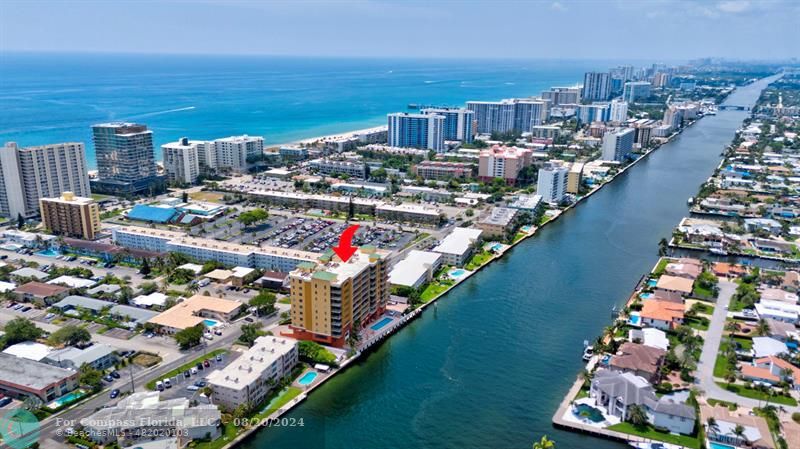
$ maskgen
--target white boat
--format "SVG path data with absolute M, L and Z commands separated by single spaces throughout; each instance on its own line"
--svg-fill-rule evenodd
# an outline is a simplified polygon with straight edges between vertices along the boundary
M 594 354 L 592 346 L 587 346 L 584 350 L 583 354 L 582 359 L 587 362 L 592 358 Z
M 685 447 L 683 446 L 665 443 L 655 442 L 629 442 L 629 446 L 640 449 L 685 449 Z
M 727 256 L 728 254 L 725 250 L 717 248 L 710 248 L 709 250 L 712 254 L 724 256 Z

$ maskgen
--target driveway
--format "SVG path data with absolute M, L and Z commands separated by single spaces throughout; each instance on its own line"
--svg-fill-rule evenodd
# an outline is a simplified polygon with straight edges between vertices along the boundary
M 713 372 L 723 333 L 729 305 L 737 287 L 736 283 L 721 279 L 719 283 L 719 294 L 709 327 L 705 334 L 705 338 L 701 357 L 696 372 L 697 383 L 700 389 L 704 391 L 707 398 L 712 398 L 734 403 L 748 407 L 762 407 L 766 402 L 737 395 L 716 384 Z M 790 413 L 800 412 L 800 407 L 785 406 L 781 406 Z

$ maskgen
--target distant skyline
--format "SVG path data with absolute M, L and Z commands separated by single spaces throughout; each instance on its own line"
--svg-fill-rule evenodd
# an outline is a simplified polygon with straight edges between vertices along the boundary
M 169 0 L 155 2 L 99 1 L 6 0 L 0 4 L 0 52 L 102 52 L 184 54 L 212 54 L 358 57 L 634 59 L 661 61 L 709 57 L 765 60 L 798 57 L 797 20 L 800 15 L 800 0 L 751 1 L 744 0 L 704 1 L 678 0 L 538 1 L 392 1 L 386 0 L 352 1 L 335 0 L 319 1 Z

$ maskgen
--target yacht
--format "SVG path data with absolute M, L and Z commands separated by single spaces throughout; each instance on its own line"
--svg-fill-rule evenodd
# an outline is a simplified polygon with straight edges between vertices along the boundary
M 587 346 L 584 350 L 582 358 L 583 360 L 588 362 L 593 356 L 594 354 L 593 347 L 591 346 Z

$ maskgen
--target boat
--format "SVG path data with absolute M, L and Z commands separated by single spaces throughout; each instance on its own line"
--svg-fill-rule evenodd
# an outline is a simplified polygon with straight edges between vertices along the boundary
M 593 346 L 587 346 L 584 350 L 583 352 L 582 359 L 587 362 L 592 358 L 594 354 L 593 350 Z
M 419 109 L 419 105 L 415 103 L 409 103 L 407 106 L 408 109 Z
M 725 250 L 717 248 L 710 248 L 709 251 L 710 252 L 713 254 L 722 256 L 726 256 L 729 254 Z
M 628 443 L 632 447 L 640 449 L 685 449 L 685 447 L 683 446 L 665 443 L 655 442 L 634 442 L 632 441 Z
M 691 196 L 687 201 L 687 205 L 691 206 L 693 204 L 694 200 L 693 196 L 692 198 Z

